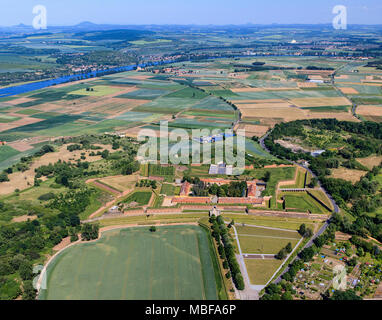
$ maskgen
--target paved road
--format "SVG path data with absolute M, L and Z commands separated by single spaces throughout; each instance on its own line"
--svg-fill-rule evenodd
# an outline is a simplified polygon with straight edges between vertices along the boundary
M 324 233 L 327 228 L 328 228 L 330 222 L 329 218 L 320 229 L 309 241 L 303 248 L 302 250 L 310 247 L 313 245 L 313 241 L 319 236 Z M 319 180 L 317 179 L 319 188 L 324 192 L 331 202 L 333 206 L 334 210 L 334 212 L 338 213 L 339 212 L 339 208 L 338 206 L 332 197 L 322 186 Z M 260 146 L 267 152 L 269 152 L 268 148 L 266 148 L 264 141 L 269 135 L 272 131 L 271 129 L 270 131 L 265 134 L 261 139 L 259 139 Z M 288 161 L 305 169 L 311 174 L 313 178 L 317 178 L 317 176 L 306 166 L 300 164 L 293 161 Z M 289 271 L 289 265 L 281 274 L 278 278 L 273 281 L 275 283 L 279 283 L 281 280 L 281 276 L 288 271 Z M 299 258 L 298 257 L 297 255 L 290 263 L 291 263 L 295 260 Z
M 329 221 L 326 221 L 325 223 L 320 229 L 309 241 L 302 249 L 301 251 L 312 246 L 314 242 L 313 241 L 319 236 L 325 232 L 329 225 Z M 289 271 L 289 266 L 287 266 L 277 279 L 276 279 L 272 282 L 278 284 L 282 279 L 282 275 Z M 297 256 L 288 264 L 290 264 L 298 258 Z
M 236 228 L 233 225 L 233 228 L 235 235 L 239 252 L 239 254 L 236 254 L 236 257 L 241 269 L 245 287 L 244 290 L 238 290 L 235 288 L 236 297 L 237 297 L 241 300 L 259 300 L 259 293 L 263 286 L 256 286 L 251 284 L 243 256 Z

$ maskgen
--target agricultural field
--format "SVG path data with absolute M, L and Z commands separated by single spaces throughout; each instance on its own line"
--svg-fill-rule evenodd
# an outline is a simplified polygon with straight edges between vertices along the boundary
M 47 290 L 42 291 L 39 298 L 48 300 L 57 299 L 71 300 L 86 299 L 98 299 L 135 300 L 143 299 L 154 300 L 158 299 L 173 300 L 215 300 L 219 298 L 216 283 L 213 259 L 215 258 L 211 253 L 206 233 L 199 226 L 189 226 L 157 227 L 157 232 L 150 232 L 148 227 L 121 229 L 104 232 L 99 240 L 91 243 L 83 243 L 75 245 L 65 250 L 56 257 L 48 267 L 47 274 Z
M 51 137 L 78 134 L 93 134 L 116 131 L 136 135 L 142 125 L 156 125 L 162 120 L 168 120 L 170 127 L 189 129 L 232 129 L 241 112 L 241 120 L 246 121 L 239 127 L 247 130 L 247 136 L 261 136 L 270 128 L 281 121 L 329 117 L 334 117 L 341 120 L 359 121 L 350 113 L 351 101 L 342 96 L 329 84 L 313 87 L 303 87 L 301 81 L 291 77 L 287 71 L 249 72 L 244 76 L 234 72 L 236 63 L 251 64 L 256 59 L 240 59 L 236 62 L 229 59 L 224 59 L 217 61 L 175 63 L 171 65 L 178 71 L 167 74 L 155 75 L 149 72 L 131 71 L 84 80 L 32 92 L 9 98 L 3 99 L 0 117 L 0 139 L 9 142 L 37 136 Z M 294 67 L 300 66 L 305 67 L 307 63 L 322 64 L 319 60 L 309 59 L 300 61 L 272 58 L 262 58 L 265 63 L 274 66 L 284 65 Z
M 377 166 L 381 164 L 382 162 L 382 156 L 373 155 L 366 158 L 358 158 L 357 161 L 366 167 L 370 170 L 372 170 L 374 166 Z
M 361 177 L 365 176 L 367 173 L 366 171 L 358 170 L 343 168 L 339 168 L 335 169 L 331 169 L 331 177 L 338 179 L 341 179 L 352 182 L 353 184 L 357 182 L 361 179 Z

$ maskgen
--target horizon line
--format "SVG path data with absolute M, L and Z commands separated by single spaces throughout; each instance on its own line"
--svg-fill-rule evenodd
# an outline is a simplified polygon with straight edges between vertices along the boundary
M 69 27 L 74 27 L 86 24 L 97 26 L 198 26 L 202 27 L 213 26 L 219 27 L 234 26 L 323 26 L 332 25 L 332 22 L 320 23 L 274 23 L 258 23 L 260 24 L 252 23 L 248 23 L 236 24 L 232 23 L 224 24 L 205 24 L 191 23 L 187 24 L 165 23 L 147 23 L 137 24 L 139 23 L 131 24 L 109 23 L 96 23 L 89 21 L 83 21 L 75 24 L 65 25 L 48 25 L 47 29 L 37 30 L 35 31 L 42 31 L 50 29 L 48 28 Z M 22 23 L 11 25 L 0 25 L 0 28 L 9 28 L 20 27 L 20 26 L 33 28 L 33 26 Z M 382 28 L 382 23 L 378 24 L 354 23 L 348 23 L 348 26 L 381 26 Z

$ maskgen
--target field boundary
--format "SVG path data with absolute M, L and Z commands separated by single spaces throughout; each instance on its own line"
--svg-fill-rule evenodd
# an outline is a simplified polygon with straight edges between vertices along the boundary
M 78 240 L 69 244 L 65 247 L 58 251 L 52 256 L 49 259 L 44 265 L 43 269 L 42 269 L 36 284 L 37 296 L 37 300 L 41 290 L 41 286 L 44 279 L 47 283 L 47 269 L 50 264 L 63 252 L 67 249 L 77 244 L 84 243 L 83 244 L 96 242 L 101 239 L 104 233 L 110 231 L 119 229 L 123 229 L 137 227 L 146 227 L 151 224 L 146 225 L 132 224 L 127 224 L 123 225 L 114 225 L 100 228 L 98 238 L 93 240 L 87 241 L 82 241 L 81 238 Z M 154 225 L 158 226 L 162 226 L 183 225 L 193 225 L 198 226 L 199 224 L 195 222 L 184 222 L 183 223 L 179 223 L 157 224 Z

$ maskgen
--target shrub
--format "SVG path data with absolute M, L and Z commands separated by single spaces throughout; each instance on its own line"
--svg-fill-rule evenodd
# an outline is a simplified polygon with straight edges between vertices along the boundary
M 55 194 L 51 192 L 44 194 L 38 197 L 38 200 L 45 201 L 47 201 L 55 198 Z

